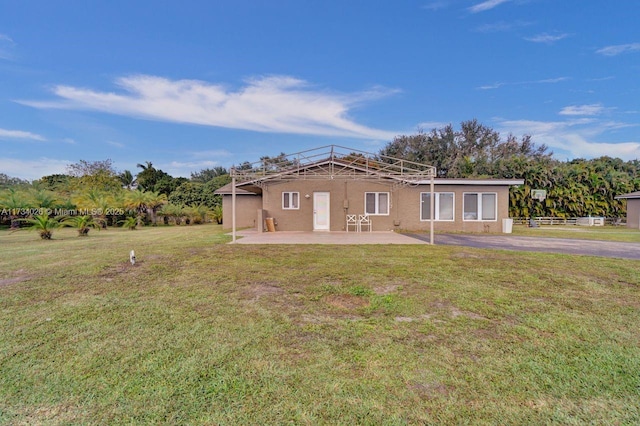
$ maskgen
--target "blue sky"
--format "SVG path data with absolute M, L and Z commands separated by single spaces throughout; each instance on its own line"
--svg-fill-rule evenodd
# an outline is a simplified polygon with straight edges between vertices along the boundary
M 260 156 L 294 152 L 334 144 L 375 153 L 396 136 L 475 118 L 505 135 L 531 134 L 535 143 L 548 145 L 560 160 L 608 155 L 628 160 L 640 158 L 640 3 L 636 0 L 550 0 L 300 1 L 258 0 L 210 1 L 0 1 L 0 173 L 28 179 L 64 172 L 67 164 L 79 161 L 113 159 L 116 169 L 137 172 L 136 164 L 147 161 L 175 176 L 189 176 L 192 171 L 258 160 Z

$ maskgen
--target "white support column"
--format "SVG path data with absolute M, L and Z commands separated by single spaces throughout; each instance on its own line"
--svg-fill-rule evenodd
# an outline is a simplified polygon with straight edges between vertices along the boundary
M 236 182 L 235 173 L 236 172 L 232 171 L 232 243 L 236 243 Z
M 434 177 L 435 171 L 431 173 L 430 186 L 430 244 L 434 246 L 434 221 L 435 215 L 434 182 Z

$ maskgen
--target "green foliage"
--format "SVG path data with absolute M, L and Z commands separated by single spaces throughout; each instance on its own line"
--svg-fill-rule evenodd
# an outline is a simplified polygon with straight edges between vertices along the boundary
M 178 187 L 168 198 L 170 203 L 180 205 L 196 205 L 203 204 L 212 207 L 216 204 L 215 200 L 216 198 L 212 192 L 206 190 L 205 184 L 193 182 L 185 182 Z
M 4 173 L 0 173 L 0 189 L 9 188 L 7 187 L 24 186 L 29 186 L 29 181 L 22 179 L 18 178 L 10 177 Z
M 618 158 L 603 157 L 590 160 L 579 159 L 563 162 L 553 159 L 546 146 L 536 146 L 527 134 L 519 140 L 511 134 L 504 141 L 496 131 L 472 120 L 461 123 L 461 130 L 456 130 L 450 125 L 427 133 L 420 131 L 415 135 L 397 137 L 382 150 L 380 154 L 436 166 L 438 178 L 494 178 L 525 179 L 524 186 L 510 188 L 510 215 L 514 217 L 575 217 L 590 216 L 623 217 L 626 213 L 626 201 L 614 199 L 618 195 L 640 190 L 640 160 L 625 162 Z M 533 200 L 530 195 L 532 189 L 547 189 L 547 199 L 543 202 Z
M 134 216 L 129 216 L 119 222 L 123 225 L 121 226 L 130 230 L 135 230 L 139 223 L 139 221 L 138 217 Z
M 101 226 L 101 219 L 97 219 L 90 215 L 81 215 L 79 216 L 72 216 L 66 218 L 61 221 L 61 225 L 63 226 L 76 228 L 79 236 L 87 236 L 91 228 L 100 230 Z
M 23 190 L 19 190 L 15 188 L 8 188 L 0 193 L 0 209 L 7 212 L 7 215 L 2 215 L 2 218 L 6 217 L 10 220 L 12 230 L 18 227 L 17 219 L 22 216 L 27 216 L 24 212 L 30 208 L 30 203 L 28 197 L 27 192 Z
M 218 224 L 222 224 L 223 222 L 223 210 L 222 205 L 216 205 L 211 211 L 211 217 L 213 221 L 214 221 Z
M 125 170 L 125 171 L 119 174 L 118 178 L 123 188 L 130 190 L 134 189 L 137 185 L 137 180 L 129 170 Z
M 77 178 L 69 175 L 63 174 L 56 174 L 44 176 L 34 182 L 34 186 L 36 186 L 41 189 L 47 190 L 54 191 L 60 194 L 69 194 L 72 190 L 73 187 L 76 187 L 76 182 Z
M 191 181 L 193 182 L 206 183 L 215 178 L 225 175 L 229 174 L 227 170 L 223 167 L 218 166 L 213 168 L 214 169 L 209 168 L 203 169 L 195 173 L 191 173 Z
M 167 221 L 172 221 L 174 224 L 179 225 L 181 224 L 183 220 L 187 215 L 183 206 L 170 203 L 166 203 L 158 210 L 158 214 L 167 218 Z
M 29 225 L 22 229 L 37 231 L 39 234 L 41 239 L 48 240 L 52 238 L 53 231 L 61 227 L 60 218 L 54 217 L 44 214 L 40 215 L 37 215 L 31 218 L 20 219 Z
M 204 204 L 197 205 L 187 206 L 184 210 L 186 214 L 189 218 L 191 224 L 200 224 L 208 222 L 208 218 L 211 214 L 211 211 L 209 207 Z
M 562 163 L 557 161 L 552 168 L 543 163 L 530 163 L 524 171 L 525 185 L 519 188 L 512 188 L 510 196 L 510 214 L 515 217 L 541 216 L 546 217 L 580 217 L 589 216 L 622 217 L 626 214 L 626 201 L 614 199 L 618 195 L 640 190 L 640 163 L 636 160 L 627 162 L 609 157 L 601 157 L 589 160 L 578 159 Z M 543 203 L 530 198 L 531 189 L 547 189 L 547 198 Z
M 150 191 L 134 190 L 136 191 L 129 191 L 125 196 L 124 203 L 125 201 L 125 207 L 130 210 L 135 212 L 140 220 L 142 220 L 147 213 L 150 218 L 151 223 L 156 224 L 156 213 L 161 206 L 167 202 L 167 198 L 164 194 L 160 194 L 156 192 Z
M 167 175 L 160 178 L 155 184 L 151 190 L 167 196 L 177 189 L 180 185 L 188 180 L 182 177 L 176 178 Z
M 421 130 L 417 134 L 409 136 L 398 136 L 383 149 L 379 154 L 435 166 L 437 170 L 437 176 L 441 178 L 461 178 L 484 177 L 509 178 L 515 177 L 512 163 L 523 165 L 531 161 L 550 161 L 552 153 L 547 153 L 546 146 L 535 147 L 529 136 L 523 136 L 520 141 L 510 134 L 504 142 L 499 133 L 475 120 L 461 122 L 460 130 L 455 130 L 451 124 L 440 129 L 434 129 L 427 133 Z
M 121 182 L 113 166 L 112 160 L 109 159 L 101 161 L 91 161 L 81 160 L 77 163 L 67 166 L 67 170 L 70 175 L 76 178 L 73 183 L 76 190 L 85 190 L 89 189 L 109 191 L 115 191 L 121 189 Z

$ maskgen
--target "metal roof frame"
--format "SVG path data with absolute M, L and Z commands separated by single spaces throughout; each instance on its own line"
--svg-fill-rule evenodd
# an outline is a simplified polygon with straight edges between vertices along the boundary
M 231 168 L 231 176 L 235 178 L 238 184 L 260 186 L 269 181 L 280 181 L 326 179 L 379 180 L 393 180 L 395 187 L 413 184 L 433 178 L 436 174 L 436 168 L 432 166 L 387 156 L 374 154 L 336 145 L 328 145 L 322 147 L 259 161 L 250 164 L 250 168 Z

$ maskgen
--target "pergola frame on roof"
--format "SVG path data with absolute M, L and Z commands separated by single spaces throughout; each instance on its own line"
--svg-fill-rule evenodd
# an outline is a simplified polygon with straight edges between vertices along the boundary
M 335 145 L 329 145 L 323 147 L 259 161 L 250 164 L 250 168 L 231 168 L 231 176 L 236 178 L 237 183 L 261 185 L 265 181 L 307 180 L 312 179 L 341 178 L 359 180 L 395 180 L 399 185 L 415 183 L 434 177 L 436 172 L 435 167 L 392 157 L 365 152 Z
M 238 168 L 232 167 L 230 172 L 232 179 L 232 228 L 233 242 L 236 242 L 236 186 L 241 185 L 256 186 L 262 188 L 269 182 L 280 181 L 325 179 L 366 180 L 384 180 L 392 182 L 391 190 L 429 180 L 431 193 L 430 200 L 430 240 L 433 245 L 434 191 L 436 167 L 387 156 L 379 155 L 335 145 L 328 145 L 319 148 L 290 154 L 286 154 L 252 163 L 247 167 Z

